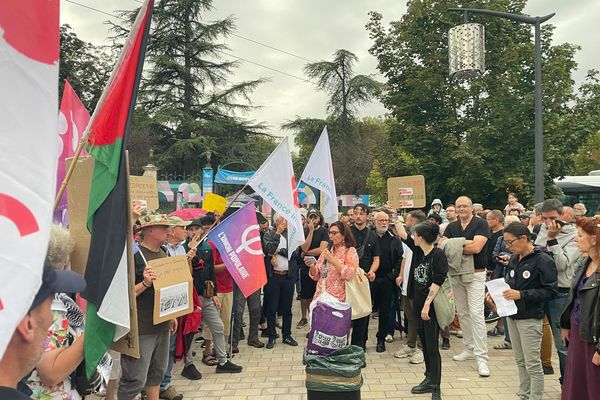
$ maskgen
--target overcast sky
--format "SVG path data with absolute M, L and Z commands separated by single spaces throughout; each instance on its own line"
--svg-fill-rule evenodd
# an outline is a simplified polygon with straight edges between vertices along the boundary
M 371 42 L 364 27 L 368 19 L 368 12 L 374 10 L 383 14 L 385 23 L 399 19 L 406 11 L 406 0 L 383 0 L 215 0 L 213 4 L 215 9 L 205 16 L 208 21 L 232 15 L 236 17 L 238 35 L 293 54 L 297 57 L 252 42 L 238 37 L 230 37 L 225 42 L 230 46 L 232 55 L 297 77 L 288 76 L 248 62 L 241 62 L 240 67 L 232 78 L 232 82 L 268 77 L 270 81 L 260 86 L 252 96 L 253 103 L 262 107 L 247 114 L 246 118 L 266 122 L 272 134 L 283 135 L 279 125 L 298 116 L 323 118 L 325 112 L 326 94 L 317 91 L 313 85 L 298 78 L 305 78 L 301 69 L 306 63 L 305 59 L 317 61 L 329 58 L 335 50 L 344 48 L 355 53 L 359 58 L 356 72 L 362 74 L 374 74 L 376 78 L 382 79 L 376 68 L 376 59 L 367 53 Z M 557 26 L 554 35 L 555 43 L 569 42 L 582 46 L 576 57 L 579 67 L 574 77 L 578 84 L 582 81 L 588 69 L 599 69 L 600 47 L 596 44 L 599 33 L 597 18 L 600 13 L 600 0 L 530 0 L 524 12 L 530 15 L 544 15 L 555 12 L 556 16 L 548 22 Z M 106 44 L 108 16 L 61 0 L 61 23 L 69 23 L 81 39 L 97 44 Z M 111 13 L 119 9 L 133 9 L 140 4 L 135 0 L 73 0 L 80 3 Z M 361 109 L 361 115 L 377 116 L 387 112 L 380 103 L 375 102 Z

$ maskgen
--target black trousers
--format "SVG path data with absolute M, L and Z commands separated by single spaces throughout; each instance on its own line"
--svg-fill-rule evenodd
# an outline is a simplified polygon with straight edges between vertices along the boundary
M 364 349 L 366 348 L 366 343 L 368 336 L 368 327 L 369 323 L 370 315 L 366 316 L 352 321 L 352 325 L 351 344 L 358 346 Z
M 378 309 L 379 314 L 378 319 L 378 329 L 376 337 L 377 337 L 378 341 L 383 341 L 388 333 L 388 327 L 389 315 L 391 311 L 391 306 L 394 294 L 394 283 L 388 277 L 380 277 L 382 278 L 377 278 L 372 282 L 371 289 L 372 300 L 376 309 Z
M 277 314 L 282 315 L 282 334 L 283 338 L 291 335 L 292 313 L 292 307 L 294 292 L 294 287 L 295 283 L 293 279 L 286 276 L 273 274 L 269 279 L 267 283 L 264 287 L 264 308 L 267 325 L 267 330 L 270 339 L 275 339 L 276 335 L 276 320 Z
M 441 355 L 440 355 L 438 338 L 439 332 L 439 328 L 433 304 L 432 304 L 429 311 L 430 320 L 426 321 L 421 319 L 421 305 L 414 310 L 417 318 L 417 332 L 423 348 L 423 352 L 426 368 L 425 375 L 429 377 L 431 384 L 438 385 L 441 383 Z

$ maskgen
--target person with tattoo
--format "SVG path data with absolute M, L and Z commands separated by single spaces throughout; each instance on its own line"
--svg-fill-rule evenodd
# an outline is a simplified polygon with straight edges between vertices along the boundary
M 413 302 L 415 313 L 417 317 L 417 331 L 422 344 L 426 369 L 425 378 L 420 384 L 411 389 L 412 394 L 432 393 L 432 399 L 441 399 L 440 385 L 441 381 L 441 357 L 438 345 L 439 328 L 434 307 L 432 303 L 440 288 L 447 276 L 448 270 L 448 263 L 444 251 L 434 245 L 439 233 L 439 225 L 423 222 L 416 226 L 413 235 L 414 244 L 423 250 L 424 257 L 414 271 Z

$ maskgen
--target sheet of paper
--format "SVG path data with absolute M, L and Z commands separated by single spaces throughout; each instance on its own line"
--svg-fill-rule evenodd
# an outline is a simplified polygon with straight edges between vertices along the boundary
M 402 294 L 407 297 L 407 291 L 408 283 L 410 276 L 410 270 L 412 262 L 412 257 L 413 253 L 411 249 L 402 241 L 403 252 L 403 256 L 405 261 L 405 266 L 403 279 L 402 286 Z
M 514 300 L 508 300 L 504 298 L 502 293 L 506 290 L 510 289 L 510 287 L 503 278 L 499 278 L 487 282 L 486 285 L 490 294 L 496 305 L 498 315 L 502 317 L 513 315 L 517 313 L 517 307 Z

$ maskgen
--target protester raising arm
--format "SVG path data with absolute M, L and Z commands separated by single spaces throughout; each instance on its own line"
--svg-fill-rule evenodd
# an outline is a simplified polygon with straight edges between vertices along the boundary
M 37 373 L 41 383 L 47 386 L 54 386 L 68 378 L 70 375 L 84 359 L 84 336 L 82 333 L 69 347 L 62 347 L 45 352 L 36 367 Z

